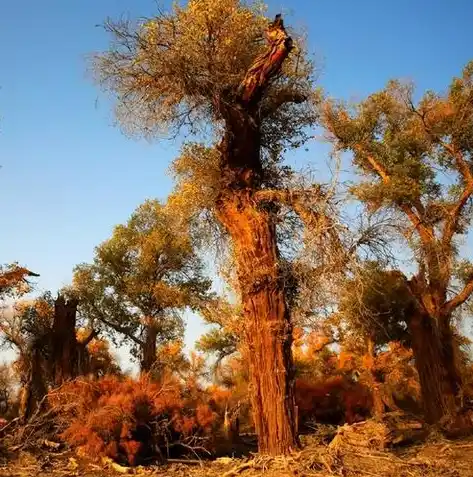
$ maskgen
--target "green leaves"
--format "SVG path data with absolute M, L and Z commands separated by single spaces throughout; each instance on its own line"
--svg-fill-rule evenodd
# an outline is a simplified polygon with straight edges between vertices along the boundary
M 164 342 L 177 339 L 183 335 L 183 324 L 179 312 L 188 307 L 195 308 L 200 301 L 205 299 L 210 283 L 203 275 L 203 266 L 193 249 L 193 244 L 185 224 L 178 217 L 174 217 L 166 207 L 157 201 L 150 200 L 139 206 L 126 224 L 117 226 L 109 239 L 97 247 L 93 264 L 82 264 L 76 268 L 74 278 L 74 288 L 81 301 L 82 312 L 91 316 L 140 345 L 144 327 L 151 326 L 159 330 L 159 339 Z
M 116 111 L 119 122 L 127 133 L 148 137 L 175 135 L 181 132 L 190 135 L 214 133 L 220 135 L 224 119 L 222 111 L 235 102 L 240 86 L 257 58 L 266 52 L 265 32 L 272 19 L 265 16 L 266 5 L 258 1 L 249 3 L 238 0 L 192 0 L 182 7 L 176 3 L 169 11 L 158 11 L 157 15 L 140 22 L 125 21 L 107 22 L 105 27 L 112 37 L 109 49 L 94 57 L 93 67 L 98 83 L 116 98 Z M 272 156 L 301 145 L 309 139 L 307 128 L 315 125 L 318 115 L 316 105 L 320 100 L 320 94 L 314 87 L 314 65 L 308 55 L 304 38 L 291 31 L 294 47 L 279 73 L 273 77 L 253 114 L 252 122 L 258 123 L 262 136 L 262 146 L 268 155 Z
M 453 279 L 455 262 L 459 259 L 458 236 L 469 233 L 472 217 L 473 195 L 473 63 L 469 63 L 460 78 L 454 78 L 447 92 L 441 95 L 429 91 L 416 103 L 412 87 L 393 80 L 381 91 L 350 108 L 341 102 L 327 101 L 322 108 L 323 121 L 331 136 L 335 149 L 353 152 L 353 162 L 362 180 L 351 188 L 351 192 L 371 210 L 390 209 L 398 213 L 401 236 L 406 239 L 419 263 L 419 279 L 422 283 L 423 293 L 446 297 L 450 294 L 449 287 Z M 464 301 L 473 286 L 473 281 L 450 304 L 457 306 Z M 445 304 L 437 303 L 442 310 Z
M 367 202 L 395 206 L 401 202 L 411 203 L 419 199 L 425 206 L 438 200 L 448 200 L 450 196 L 445 175 L 454 178 L 457 173 L 464 176 L 452 150 L 463 153 L 471 169 L 473 110 L 473 89 L 471 79 L 472 65 L 467 65 L 462 78 L 454 79 L 447 94 L 441 96 L 428 91 L 416 106 L 412 86 L 392 80 L 382 92 L 373 94 L 365 100 L 351 108 L 342 103 L 326 102 L 323 111 L 324 122 L 333 137 L 336 148 L 353 151 L 355 165 L 363 177 L 371 177 L 369 184 L 353 189 L 357 196 Z

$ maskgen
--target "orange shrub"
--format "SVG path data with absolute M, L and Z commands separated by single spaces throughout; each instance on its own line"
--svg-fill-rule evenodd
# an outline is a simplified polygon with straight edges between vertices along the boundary
M 340 424 L 344 422 L 352 423 L 370 414 L 371 406 L 371 395 L 368 389 L 359 383 L 355 383 L 343 376 L 339 375 L 328 378 L 322 381 L 318 380 L 311 381 L 301 378 L 296 381 L 296 401 L 299 411 L 299 424 L 302 432 L 312 422 L 331 424 Z
M 182 389 L 177 382 L 157 383 L 144 376 L 137 380 L 112 376 L 106 376 L 98 380 L 78 380 L 67 383 L 49 394 L 49 403 L 57 409 L 63 421 L 62 437 L 82 454 L 94 458 L 106 456 L 120 462 L 135 465 L 166 454 L 176 454 L 183 450 L 183 444 L 204 446 L 212 432 L 215 419 L 215 415 L 206 403 L 200 403 L 195 409 L 191 408 L 183 397 Z

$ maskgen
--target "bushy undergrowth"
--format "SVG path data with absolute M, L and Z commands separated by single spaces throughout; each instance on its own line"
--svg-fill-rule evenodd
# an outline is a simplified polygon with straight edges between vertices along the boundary
M 372 408 L 372 399 L 370 390 L 360 384 L 351 382 L 343 376 L 335 376 L 322 380 L 309 380 L 305 378 L 299 378 L 296 382 L 296 403 L 298 407 L 301 431 L 306 429 L 310 430 L 311 423 L 340 424 L 344 422 L 351 423 L 361 420 L 369 416 Z
M 63 427 L 62 438 L 82 454 L 94 458 L 106 456 L 117 461 L 133 465 L 145 462 L 157 457 L 180 454 L 186 449 L 203 450 L 211 446 L 211 440 L 219 415 L 203 400 L 199 403 L 186 401 L 183 385 L 173 380 L 163 383 L 155 383 L 147 375 L 137 379 L 106 376 L 95 381 L 80 379 L 65 384 L 49 396 L 50 405 L 59 408 Z

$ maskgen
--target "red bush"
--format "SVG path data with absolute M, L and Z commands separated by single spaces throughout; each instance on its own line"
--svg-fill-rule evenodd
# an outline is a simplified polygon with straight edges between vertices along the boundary
M 78 380 L 66 384 L 49 395 L 50 405 L 57 407 L 63 421 L 64 431 L 61 436 L 82 454 L 95 458 L 105 456 L 134 465 L 157 456 L 176 452 L 180 445 L 188 443 L 202 445 L 211 432 L 216 417 L 207 404 L 201 403 L 194 409 L 190 408 L 183 397 L 179 384 L 175 382 L 164 384 L 157 383 L 144 376 L 137 380 L 112 376 L 107 376 L 96 381 Z
M 371 399 L 371 395 L 368 389 L 361 384 L 352 382 L 343 376 L 334 376 L 321 381 L 309 381 L 300 377 L 296 382 L 296 401 L 299 411 L 299 419 L 301 430 L 311 422 L 338 424 L 345 422 L 352 423 L 369 414 L 372 406 Z

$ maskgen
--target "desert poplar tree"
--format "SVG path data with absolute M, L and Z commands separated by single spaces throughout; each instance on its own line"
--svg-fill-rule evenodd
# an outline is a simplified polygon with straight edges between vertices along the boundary
M 139 206 L 125 224 L 116 226 L 111 237 L 96 248 L 93 263 L 79 265 L 75 268 L 72 291 L 79 300 L 79 310 L 82 315 L 123 337 L 132 344 L 132 351 L 140 360 L 140 368 L 143 373 L 158 370 L 157 355 L 159 346 L 180 339 L 183 333 L 182 311 L 187 307 L 198 308 L 205 302 L 210 282 L 203 275 L 201 260 L 195 253 L 189 236 L 163 204 L 155 200 L 148 200 Z
M 263 6 L 234 0 L 190 0 L 184 8 L 175 4 L 170 12 L 160 11 L 155 17 L 138 22 L 110 22 L 105 25 L 114 38 L 109 49 L 95 57 L 94 67 L 100 84 L 116 98 L 117 117 L 127 132 L 149 136 L 184 132 L 190 140 L 192 135 L 206 133 L 207 140 L 202 143 L 187 142 L 173 166 L 178 182 L 170 202 L 189 216 L 202 220 L 210 215 L 230 244 L 236 267 L 246 342 L 249 349 L 252 410 L 261 452 L 273 454 L 287 453 L 299 445 L 295 426 L 294 373 L 291 351 L 292 328 L 286 294 L 284 273 L 278 239 L 277 219 L 282 208 L 291 208 L 310 224 L 312 230 L 322 227 L 324 220 L 317 207 L 322 191 L 319 187 L 295 190 L 289 188 L 291 172 L 283 163 L 285 153 L 308 140 L 307 132 L 318 120 L 315 105 L 319 95 L 314 83 L 314 68 L 306 52 L 302 35 L 287 31 L 279 14 L 273 21 L 265 15 Z
M 412 86 L 393 81 L 383 90 L 352 107 L 329 100 L 324 106 L 323 119 L 336 148 L 353 152 L 353 163 L 363 180 L 352 191 L 372 210 L 391 210 L 399 219 L 400 236 L 411 250 L 417 262 L 417 270 L 410 276 L 398 273 L 410 293 L 412 307 L 407 315 L 416 365 L 419 373 L 426 415 L 429 421 L 435 422 L 456 412 L 462 387 L 461 378 L 457 368 L 452 320 L 471 297 L 473 290 L 473 266 L 461 252 L 460 243 L 471 230 L 473 186 L 473 63 L 469 63 L 460 77 L 454 78 L 445 95 L 427 92 L 419 101 L 415 102 Z

